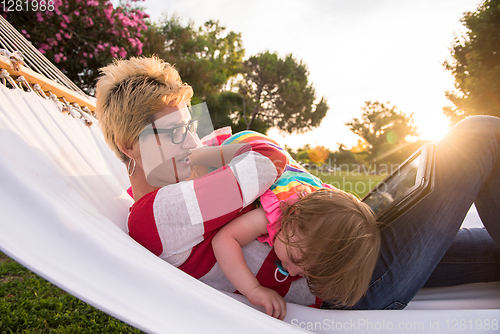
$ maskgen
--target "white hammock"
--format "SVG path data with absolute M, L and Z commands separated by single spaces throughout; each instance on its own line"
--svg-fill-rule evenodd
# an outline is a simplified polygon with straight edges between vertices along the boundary
M 500 284 L 494 283 L 483 285 L 428 290 L 421 292 L 405 311 L 335 311 L 319 310 L 289 304 L 286 321 L 278 321 L 194 279 L 160 259 L 132 240 L 125 232 L 127 214 L 133 200 L 124 192 L 129 186 L 125 168 L 107 147 L 96 122 L 90 127 L 86 127 L 83 121 L 61 113 L 52 101 L 40 98 L 35 93 L 6 88 L 0 84 L 0 213 L 0 249 L 14 259 L 71 294 L 117 318 L 144 331 L 153 333 L 289 333 L 292 329 L 307 328 L 319 332 L 338 332 L 339 326 L 356 325 L 356 332 L 369 333 L 391 323 L 395 331 L 400 325 L 423 327 L 411 332 L 429 332 L 433 323 L 440 322 L 440 332 L 452 331 L 453 319 L 468 321 L 475 325 L 477 321 L 500 318 Z M 418 311 L 423 309 L 440 309 L 436 311 Z

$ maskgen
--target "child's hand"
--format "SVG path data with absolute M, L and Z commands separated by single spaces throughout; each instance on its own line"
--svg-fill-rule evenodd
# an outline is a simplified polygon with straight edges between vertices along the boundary
M 275 291 L 265 287 L 259 286 L 248 293 L 246 297 L 248 298 L 249 302 L 255 305 L 259 305 L 264 306 L 267 315 L 269 315 L 281 320 L 283 320 L 285 316 L 286 312 L 286 303 L 282 297 Z

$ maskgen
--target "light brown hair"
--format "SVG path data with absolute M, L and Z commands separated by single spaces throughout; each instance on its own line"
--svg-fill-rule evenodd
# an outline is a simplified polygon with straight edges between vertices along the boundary
M 138 139 L 140 133 L 151 121 L 152 116 L 167 105 L 174 106 L 184 100 L 188 103 L 194 93 L 189 85 L 183 83 L 176 69 L 169 64 L 155 57 L 149 58 L 140 57 L 127 60 L 116 60 L 111 64 L 100 69 L 102 75 L 97 82 L 96 91 L 96 114 L 107 144 L 124 163 L 128 162 L 128 158 L 120 149 L 118 145 L 129 147 Z
M 291 262 L 304 268 L 311 292 L 323 300 L 345 307 L 353 306 L 367 291 L 379 253 L 380 243 L 380 232 L 373 214 L 370 208 L 353 195 L 340 190 L 320 189 L 314 192 L 301 196 L 299 201 L 291 205 L 283 201 L 282 208 L 281 229 L 277 236 L 289 247 L 295 247 L 299 249 L 301 257 L 297 259 L 290 257 Z

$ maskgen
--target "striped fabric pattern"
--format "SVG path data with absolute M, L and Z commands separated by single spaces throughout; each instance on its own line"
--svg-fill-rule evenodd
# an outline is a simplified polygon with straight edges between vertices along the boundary
M 282 148 L 272 139 L 262 134 L 252 131 L 243 131 L 232 136 L 224 141 L 222 145 L 236 144 L 241 143 L 262 142 L 274 147 L 279 150 L 289 158 L 284 172 L 269 189 L 276 195 L 278 200 L 285 200 L 297 193 L 304 192 L 312 192 L 320 188 L 326 187 L 331 188 L 331 186 L 323 183 L 319 178 L 313 175 L 300 165 L 291 157 L 287 151 Z

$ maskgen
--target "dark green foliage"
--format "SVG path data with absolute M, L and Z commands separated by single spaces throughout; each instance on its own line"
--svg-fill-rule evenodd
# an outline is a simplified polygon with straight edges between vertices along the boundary
M 291 53 L 284 58 L 279 58 L 276 53 L 267 52 L 251 57 L 245 63 L 244 78 L 240 83 L 239 91 L 246 99 L 249 112 L 246 121 L 248 129 L 254 129 L 254 122 L 259 119 L 265 122 L 270 126 L 275 126 L 285 133 L 304 132 L 320 125 L 329 108 L 325 99 L 323 97 L 316 103 L 316 94 L 311 82 L 309 82 L 307 66 L 301 61 L 296 60 Z
M 369 144 L 367 160 L 371 162 L 377 161 L 379 163 L 386 160 L 385 158 L 398 152 L 402 152 L 403 148 L 411 143 L 413 138 L 418 135 L 416 126 L 414 125 L 413 114 L 408 116 L 404 113 L 398 110 L 396 106 L 392 106 L 376 101 L 375 102 L 367 101 L 362 109 L 363 111 L 361 118 L 354 118 L 345 124 L 350 128 L 350 130 L 365 140 Z M 403 161 L 394 161 L 394 163 L 399 163 Z
M 447 97 L 453 102 L 454 107 L 447 107 L 442 110 L 451 120 L 453 125 L 466 116 L 484 114 L 500 117 L 500 0 L 487 0 L 479 6 L 475 12 L 467 12 L 461 20 L 467 31 L 462 35 L 456 38 L 452 44 L 451 51 L 452 59 L 444 64 L 445 68 L 451 71 L 455 78 L 456 91 L 446 93 Z
M 242 46 L 241 33 L 226 32 L 226 28 L 220 25 L 219 21 L 208 21 L 202 26 L 196 29 L 191 21 L 185 26 L 179 17 L 173 16 L 165 19 L 157 28 L 165 40 L 164 49 L 161 53 L 162 58 L 176 67 L 182 79 L 193 87 L 194 93 L 194 104 L 203 101 L 208 95 L 218 93 L 230 78 L 241 72 L 242 59 L 245 52 Z

